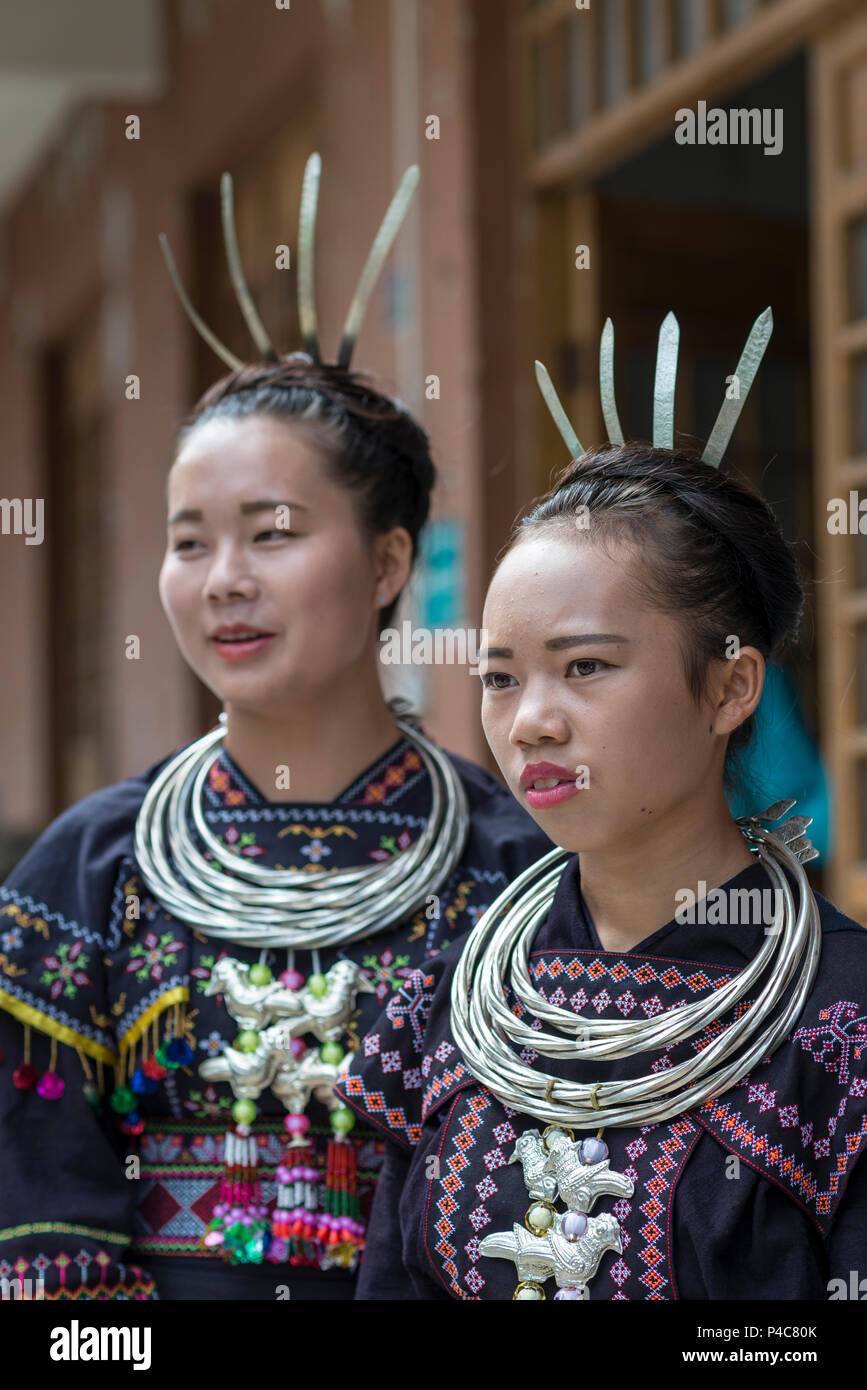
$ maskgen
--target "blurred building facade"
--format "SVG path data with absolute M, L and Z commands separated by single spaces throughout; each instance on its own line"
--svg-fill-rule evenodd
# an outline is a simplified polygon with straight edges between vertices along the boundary
M 683 444 L 707 437 L 752 319 L 771 303 L 777 330 L 728 457 L 772 501 L 809 581 L 808 616 L 791 671 L 833 784 L 834 844 L 823 887 L 853 917 L 867 918 L 867 549 L 859 531 L 830 532 L 828 504 L 867 487 L 867 15 L 858 0 L 328 0 L 248 4 L 238 0 L 84 0 L 74 8 L 46 0 L 27 8 L 35 27 L 0 18 L 0 111 L 14 111 L 0 148 L 0 384 L 6 440 L 3 492 L 9 499 L 45 498 L 45 543 L 28 547 L 21 534 L 0 535 L 0 622 L 4 636 L 0 827 L 26 836 L 91 788 L 137 771 L 207 727 L 214 708 L 176 652 L 155 588 L 164 540 L 164 479 L 179 418 L 221 369 L 181 315 L 156 240 L 165 230 L 196 306 L 235 352 L 250 353 L 230 291 L 219 227 L 219 173 L 233 173 L 242 259 L 263 317 L 283 351 L 298 345 L 293 273 L 274 269 L 276 244 L 294 246 L 301 175 L 308 151 L 319 149 L 325 166 L 316 243 L 323 345 L 335 343 L 363 257 L 400 173 L 414 159 L 422 166 L 419 194 L 366 320 L 356 362 L 377 371 L 425 421 L 440 472 L 433 546 L 408 616 L 438 613 L 444 626 L 480 627 L 485 581 L 514 520 L 567 458 L 536 392 L 532 359 L 546 361 L 585 444 L 603 441 L 596 357 L 604 317 L 616 322 L 618 401 L 627 436 L 649 436 L 656 332 L 669 307 L 682 321 L 676 437 Z M 405 673 L 426 710 L 426 724 L 446 745 L 484 761 L 477 682 L 464 667 L 443 665 Z M 780 148 L 676 142 L 677 111 L 699 107 L 782 112 Z M 131 373 L 141 380 L 140 400 L 126 398 Z M 140 638 L 140 659 L 127 659 L 129 636 Z

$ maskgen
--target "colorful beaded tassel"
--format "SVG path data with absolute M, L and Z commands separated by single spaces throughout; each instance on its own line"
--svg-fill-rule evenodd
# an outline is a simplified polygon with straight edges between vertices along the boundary
M 224 1258 L 234 1264 L 247 1263 L 262 1264 L 267 1243 L 268 1230 L 267 1207 L 262 1201 L 258 1172 L 257 1144 L 248 1124 L 239 1123 L 235 1131 L 226 1134 L 225 1169 L 221 1185 L 220 1200 L 214 1209 L 214 1215 L 202 1239 L 204 1248 L 219 1248 Z
M 271 1241 L 267 1256 L 270 1261 L 280 1263 L 287 1260 L 294 1265 L 316 1266 L 320 1261 L 316 1242 L 319 1174 L 313 1150 L 305 1136 L 311 1123 L 305 1114 L 295 1113 L 286 1116 L 284 1124 L 290 1136 L 285 1159 L 276 1169 L 277 1195 L 271 1221 Z
M 320 1264 L 322 1268 L 338 1266 L 347 1269 L 354 1268 L 364 1247 L 365 1227 L 360 1220 L 356 1152 L 348 1136 L 354 1120 L 352 1112 L 342 1106 L 331 1112 L 331 1122 L 334 1136 L 329 1142 L 327 1154 L 325 1191 L 317 1236 L 322 1250 Z

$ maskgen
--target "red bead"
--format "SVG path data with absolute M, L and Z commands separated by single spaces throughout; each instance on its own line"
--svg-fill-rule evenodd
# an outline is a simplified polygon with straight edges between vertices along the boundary
M 167 1076 L 168 1070 L 161 1065 L 156 1059 L 156 1057 L 152 1055 L 143 1062 L 141 1069 L 145 1075 L 152 1079 L 161 1080 Z
M 13 1083 L 16 1088 L 23 1090 L 29 1090 L 34 1088 L 38 1080 L 38 1074 L 35 1068 L 31 1064 L 23 1063 L 17 1068 L 13 1074 Z

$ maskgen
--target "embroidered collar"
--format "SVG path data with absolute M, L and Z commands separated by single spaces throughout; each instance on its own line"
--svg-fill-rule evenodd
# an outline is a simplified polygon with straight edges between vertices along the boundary
M 331 802 L 270 801 L 244 773 L 225 747 L 221 748 L 205 787 L 205 806 L 207 810 L 221 810 L 227 808 L 265 808 L 281 819 L 294 820 L 304 808 L 311 809 L 338 806 L 386 806 L 397 802 L 426 775 L 423 763 L 417 751 L 407 739 L 401 736 L 383 755 L 349 783 Z

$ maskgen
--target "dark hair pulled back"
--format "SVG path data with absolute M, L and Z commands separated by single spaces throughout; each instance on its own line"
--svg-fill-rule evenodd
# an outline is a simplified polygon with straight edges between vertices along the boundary
M 683 637 L 681 646 L 686 684 L 697 705 L 704 695 L 710 661 L 725 658 L 728 638 L 735 636 L 740 646 L 755 646 L 767 661 L 778 661 L 798 636 L 804 604 L 804 592 L 795 556 L 769 504 L 751 487 L 687 453 L 630 443 L 592 449 L 570 463 L 551 489 L 515 527 L 504 553 L 543 528 L 566 529 L 608 547 L 627 538 L 637 546 L 641 562 L 628 579 L 637 597 L 651 607 L 679 619 Z M 749 794 L 748 781 L 738 758 L 754 734 L 755 720 L 752 714 L 728 738 L 724 770 L 726 788 Z M 590 521 L 585 531 L 578 526 L 579 519 Z
M 396 525 L 405 527 L 412 539 L 412 563 L 417 560 L 419 535 L 429 515 L 430 497 L 437 476 L 426 433 L 401 402 L 385 394 L 369 374 L 315 363 L 304 353 L 293 353 L 276 363 L 245 365 L 212 385 L 182 422 L 175 449 L 175 457 L 194 428 L 211 420 L 269 416 L 309 430 L 321 448 L 326 476 L 357 495 L 359 524 L 368 540 Z M 379 612 L 378 631 L 391 625 L 399 596 Z

